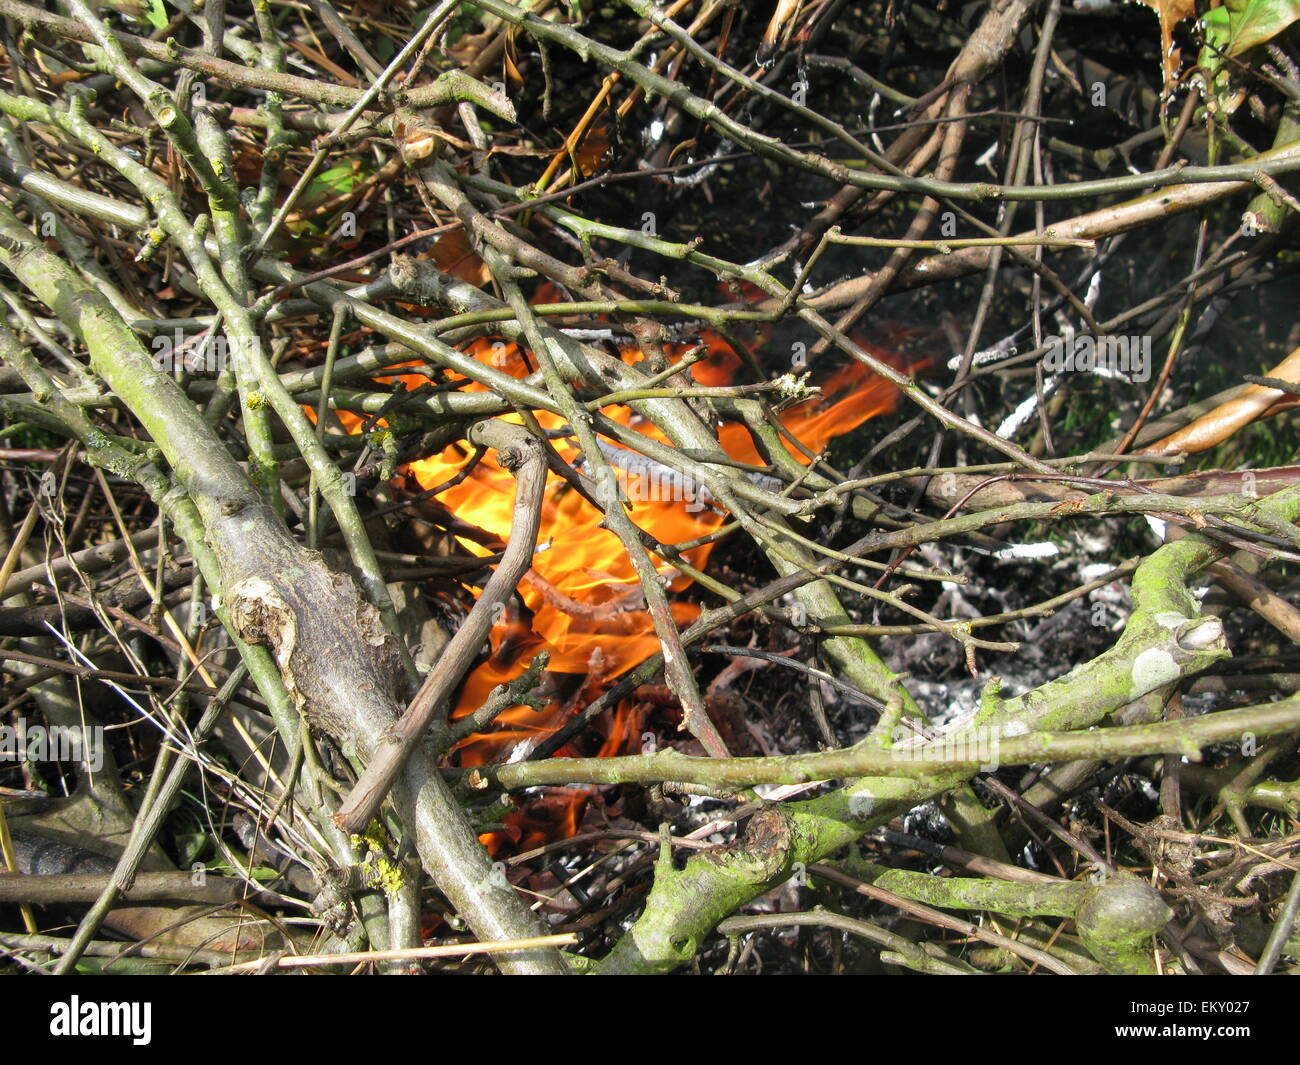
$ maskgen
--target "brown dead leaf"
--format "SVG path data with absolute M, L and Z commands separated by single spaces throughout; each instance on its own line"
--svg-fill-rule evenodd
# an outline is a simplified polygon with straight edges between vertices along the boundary
M 504 74 L 509 84 L 515 87 L 523 87 L 525 80 L 517 66 L 516 59 L 517 55 L 516 34 L 513 28 L 507 35 L 502 57 Z
M 1173 28 L 1182 19 L 1195 17 L 1195 0 L 1140 0 L 1156 12 L 1160 20 L 1164 86 L 1165 97 L 1170 96 L 1177 81 L 1181 63 L 1181 52 L 1173 45 Z
M 601 122 L 594 125 L 583 141 L 581 146 L 573 153 L 582 178 L 588 178 L 606 166 L 611 150 L 611 137 L 608 123 Z
M 441 270 L 478 287 L 482 287 L 487 284 L 490 274 L 486 266 L 470 245 L 466 233 L 462 228 L 439 237 L 433 246 L 431 257 Z

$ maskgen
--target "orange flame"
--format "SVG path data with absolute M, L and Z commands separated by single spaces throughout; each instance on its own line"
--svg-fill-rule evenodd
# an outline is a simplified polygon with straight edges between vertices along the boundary
M 612 678 L 635 666 L 659 648 L 650 618 L 641 605 L 640 586 L 633 567 L 616 535 L 600 527 L 602 514 L 554 474 L 549 475 L 534 566 L 519 590 L 533 616 L 532 630 L 550 653 L 553 673 L 590 673 L 593 653 L 600 652 L 603 672 Z M 853 363 L 827 378 L 821 400 L 804 403 L 784 415 L 784 426 L 814 453 L 822 450 L 832 437 L 847 432 L 897 404 L 896 388 Z M 459 517 L 507 541 L 514 498 L 514 479 L 488 454 L 463 481 L 440 494 L 441 501 Z M 662 542 L 676 543 L 707 535 L 723 524 L 724 516 L 710 507 L 690 506 L 688 500 L 641 498 L 655 493 L 637 489 L 635 472 L 628 479 L 631 519 Z M 525 655 L 506 668 L 486 664 L 468 678 L 455 714 L 459 716 L 476 708 L 492 686 L 523 672 Z M 410 464 L 409 471 L 427 489 L 450 480 L 468 461 L 467 451 L 455 444 L 436 456 Z M 520 377 L 529 372 L 516 346 L 497 347 L 479 340 L 468 349 L 476 358 Z M 733 458 L 758 465 L 761 461 L 743 425 L 725 425 L 719 434 L 722 446 Z M 608 408 L 609 416 L 647 435 L 663 439 L 656 429 L 636 420 L 628 407 Z M 561 456 L 570 462 L 580 456 L 575 444 L 561 437 L 554 442 Z M 699 613 L 694 606 L 678 602 L 673 609 L 679 623 L 689 623 Z M 563 426 L 560 416 L 538 411 L 537 418 L 544 430 Z M 698 568 L 706 564 L 709 545 L 688 552 L 687 559 Z M 721 337 L 706 337 L 709 346 L 740 362 Z M 707 361 L 692 368 L 716 380 L 720 363 Z M 507 624 L 503 618 L 493 635 L 493 647 L 499 646 Z M 480 545 L 465 543 L 466 548 L 482 555 L 489 552 Z M 638 352 L 628 351 L 628 362 L 640 357 Z M 805 464 L 808 459 L 796 450 L 794 457 Z M 660 568 L 666 575 L 677 576 L 664 565 Z
M 555 474 L 549 473 L 534 564 L 518 591 L 531 616 L 526 628 L 504 615 L 490 634 L 491 655 L 467 676 L 452 715 L 455 720 L 480 707 L 493 687 L 517 677 L 539 650 L 549 650 L 551 673 L 585 676 L 584 690 L 566 701 L 578 709 L 621 675 L 658 651 L 659 645 L 634 568 L 616 535 L 600 526 L 603 515 Z M 822 394 L 783 413 L 783 426 L 813 454 L 822 451 L 830 440 L 895 407 L 899 395 L 893 385 L 854 362 L 821 381 Z M 628 490 L 631 520 L 663 543 L 678 543 L 709 535 L 726 519 L 717 509 L 682 497 L 685 493 L 647 491 L 637 472 L 617 472 Z M 514 479 L 489 452 L 463 480 L 439 494 L 440 502 L 459 518 L 508 541 L 515 493 Z M 572 709 L 556 698 L 539 713 L 526 706 L 511 707 L 497 718 L 493 732 L 469 737 L 457 750 L 462 766 L 518 757 L 563 724 Z M 505 836 L 524 847 L 575 833 L 587 795 L 579 789 L 550 789 L 542 802 L 508 816 Z M 698 384 L 730 384 L 742 362 L 727 340 L 707 330 L 701 335 L 710 355 L 690 368 Z M 425 489 L 453 480 L 470 459 L 469 450 L 458 444 L 406 468 Z M 517 345 L 479 339 L 464 349 L 480 361 L 520 379 L 532 372 L 531 360 Z M 625 702 L 610 717 L 598 755 L 620 754 L 638 735 L 644 715 Z M 763 463 L 744 426 L 730 423 L 719 428 L 719 444 L 734 459 L 757 465 Z M 604 413 L 630 428 L 664 442 L 664 436 L 627 407 L 609 407 Z M 670 607 L 678 626 L 689 625 L 699 614 L 696 605 L 678 601 Z M 558 436 L 552 443 L 567 462 L 582 457 L 574 441 Z M 705 566 L 712 544 L 688 551 L 686 557 L 696 568 Z M 537 421 L 546 431 L 564 427 L 562 417 L 537 411 Z M 679 593 L 690 582 L 663 563 L 659 569 Z M 463 547 L 479 556 L 490 553 L 484 546 L 463 539 Z M 344 424 L 353 432 L 362 420 L 340 411 Z M 402 376 L 408 388 L 427 383 L 421 375 Z M 677 362 L 691 345 L 670 347 L 669 356 Z M 641 360 L 641 352 L 628 348 L 622 355 L 629 364 Z M 499 834 L 484 839 L 493 850 L 505 842 Z M 470 379 L 462 387 L 473 392 L 486 387 Z M 806 465 L 808 457 L 791 447 L 793 458 Z M 900 359 L 877 352 L 895 364 Z

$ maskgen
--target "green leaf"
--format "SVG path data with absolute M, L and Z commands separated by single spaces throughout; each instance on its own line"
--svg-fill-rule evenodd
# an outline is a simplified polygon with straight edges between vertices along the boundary
M 1238 55 L 1277 36 L 1300 17 L 1300 0 L 1227 0 L 1226 5 L 1210 10 L 1202 19 L 1206 40 L 1212 49 L 1230 56 Z M 1216 64 L 1217 57 L 1211 56 L 1211 62 Z
M 340 164 L 317 175 L 306 190 L 306 197 L 309 201 L 314 198 L 343 193 L 352 190 L 363 178 L 351 164 Z
M 175 839 L 178 852 L 178 868 L 188 868 L 210 847 L 211 839 L 206 831 L 176 832 Z
M 1217 53 L 1226 52 L 1229 44 L 1231 34 L 1230 15 L 1228 8 L 1218 7 L 1207 12 L 1201 20 L 1206 42 L 1213 49 L 1208 56 L 1202 56 L 1202 62 L 1218 62 Z
M 169 18 L 166 12 L 163 0 L 148 0 L 149 5 L 146 15 L 149 22 L 157 29 L 162 29 L 169 23 Z
M 1267 42 L 1300 18 L 1300 0 L 1249 0 L 1243 5 L 1235 4 L 1230 0 L 1229 8 L 1242 6 L 1240 13 L 1232 22 L 1228 54 L 1237 55 L 1257 45 Z

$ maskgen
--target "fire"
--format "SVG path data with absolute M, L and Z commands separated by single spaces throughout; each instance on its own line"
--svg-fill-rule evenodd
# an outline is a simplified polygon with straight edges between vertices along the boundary
M 632 563 L 615 535 L 599 526 L 602 514 L 552 472 L 548 478 L 535 563 L 517 590 L 528 613 L 526 620 L 507 610 L 490 635 L 491 655 L 467 676 L 452 716 L 456 720 L 480 706 L 494 687 L 519 675 L 538 651 L 548 650 L 550 673 L 583 677 L 579 690 L 566 698 L 554 697 L 539 714 L 528 707 L 512 707 L 497 718 L 493 732 L 469 737 L 456 752 L 462 766 L 520 758 L 621 675 L 660 649 Z M 694 498 L 693 487 L 672 472 L 613 447 L 615 471 L 629 495 L 631 519 L 662 543 L 681 543 L 713 533 L 726 519 L 712 504 Z M 815 454 L 831 439 L 896 406 L 897 389 L 857 364 L 850 364 L 821 381 L 822 395 L 789 410 L 781 416 L 785 428 Z M 439 494 L 440 502 L 458 517 L 506 542 L 510 535 L 515 483 L 490 452 L 458 483 Z M 530 801 L 528 813 L 509 816 L 507 835 L 524 848 L 575 832 L 587 795 L 575 789 L 550 789 L 541 804 Z M 690 367 L 697 384 L 728 384 L 743 362 L 724 338 L 705 330 L 708 357 Z M 608 717 L 599 751 L 562 749 L 562 753 L 619 754 L 639 737 L 645 712 L 625 703 Z M 470 449 L 459 443 L 406 469 L 424 489 L 451 481 L 470 461 Z M 465 349 L 480 361 L 521 379 L 532 371 L 531 358 L 516 345 L 480 339 Z M 762 462 L 743 426 L 728 424 L 719 429 L 719 444 L 735 459 L 755 465 Z M 634 430 L 663 441 L 662 435 L 627 407 L 608 407 L 604 413 Z M 573 438 L 556 436 L 551 441 L 564 460 L 577 463 L 582 457 Z M 671 609 L 679 626 L 689 625 L 700 612 L 691 602 L 675 601 Z M 691 582 L 663 563 L 659 569 L 678 594 Z M 707 564 L 711 544 L 688 551 L 686 558 L 697 568 Z M 545 431 L 564 428 L 561 417 L 537 411 L 537 421 Z M 481 556 L 491 553 L 485 546 L 463 539 L 464 548 Z M 629 364 L 640 360 L 641 352 L 629 348 L 622 355 Z M 691 346 L 683 344 L 669 350 L 678 361 Z M 408 388 L 425 383 L 424 377 L 409 376 Z M 344 423 L 352 431 L 360 419 L 345 416 Z M 800 451 L 790 449 L 800 463 L 809 461 Z M 493 849 L 503 841 L 496 837 L 485 840 Z M 485 387 L 465 380 L 466 391 Z

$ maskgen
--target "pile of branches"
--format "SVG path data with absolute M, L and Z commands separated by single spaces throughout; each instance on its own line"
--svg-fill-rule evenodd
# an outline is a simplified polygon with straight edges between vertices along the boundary
M 962 6 L 832 0 L 754 12 L 727 0 L 616 3 L 254 4 L 61 0 L 58 11 L 0 0 L 5 68 L 0 98 L 0 358 L 3 364 L 5 726 L 28 758 L 1 766 L 6 964 L 46 970 L 492 967 L 506 973 L 750 971 L 759 966 L 967 972 L 1268 972 L 1296 961 L 1299 700 L 1292 657 L 1300 615 L 1264 572 L 1298 559 L 1300 486 L 1252 453 L 1300 388 L 1290 317 L 1259 311 L 1293 270 L 1300 114 L 1294 31 L 1283 14 L 1178 23 L 1171 7 L 1075 8 L 1024 0 Z M 533 561 L 548 473 L 597 507 L 635 569 L 660 650 L 575 709 L 587 726 L 651 683 L 663 685 L 686 734 L 657 750 L 613 758 L 531 757 L 465 770 L 448 752 L 538 685 L 541 659 L 461 721 L 448 710 Z M 784 438 L 777 413 L 829 367 L 854 363 L 895 385 L 902 411 L 887 437 L 805 455 Z M 429 489 L 411 500 L 397 471 L 459 442 L 514 475 L 513 526 L 489 568 L 455 542 L 466 530 Z M 659 542 L 621 497 L 614 455 L 630 450 L 706 490 L 725 515 L 723 577 L 691 568 L 682 544 Z M 718 725 L 696 650 L 713 641 L 773 691 L 796 686 L 811 723 L 762 756 L 736 757 Z M 520 797 L 547 785 L 618 789 L 608 826 L 513 856 L 480 843 Z M 1030 682 L 1008 682 L 1030 620 L 1120 603 Z M 902 671 L 940 642 L 983 688 L 968 707 L 920 701 Z M 433 660 L 414 654 L 434 620 L 410 570 L 481 589 Z M 886 318 L 925 323 L 945 349 L 918 378 L 867 340 Z M 728 339 L 740 362 L 730 383 L 705 385 L 673 358 L 705 328 Z M 479 340 L 517 343 L 531 363 L 518 377 L 465 350 Z M 743 424 L 765 463 L 746 467 L 719 447 L 719 424 Z M 679 625 L 663 568 L 695 579 L 699 618 Z M 35 734 L 89 739 L 50 762 L 31 745 Z M 562 458 L 539 413 L 559 418 L 581 461 Z M 444 548 L 412 547 L 414 507 Z M 629 404 L 653 435 L 609 416 Z M 1167 469 L 1202 454 L 1197 473 Z

